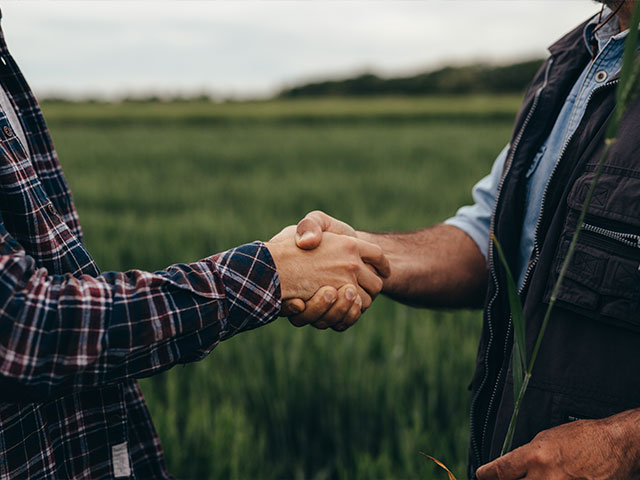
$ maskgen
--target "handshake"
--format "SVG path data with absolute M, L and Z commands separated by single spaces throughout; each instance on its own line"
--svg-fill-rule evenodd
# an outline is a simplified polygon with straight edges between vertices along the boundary
M 292 324 L 299 326 L 310 324 L 319 329 L 331 328 L 341 332 L 354 324 L 383 288 L 383 279 L 390 276 L 390 265 L 379 246 L 358 238 L 354 228 L 319 211 L 309 213 L 297 226 L 288 226 L 266 243 L 275 263 L 280 280 L 283 305 L 281 315 L 288 316 Z

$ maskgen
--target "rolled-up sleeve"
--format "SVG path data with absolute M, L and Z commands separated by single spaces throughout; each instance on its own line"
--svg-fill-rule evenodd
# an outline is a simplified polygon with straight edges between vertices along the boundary
M 48 397 L 58 388 L 77 390 L 156 374 L 178 364 L 201 359 L 220 342 L 240 332 L 269 323 L 277 317 L 281 306 L 280 285 L 274 262 L 267 248 L 260 242 L 244 245 L 190 264 L 177 264 L 153 273 L 136 270 L 125 272 L 110 272 L 97 276 L 51 275 L 22 250 L 11 251 L 5 233 L 0 245 L 4 250 L 0 256 L 0 389 L 5 382 L 16 392 L 25 392 L 28 398 Z
M 448 225 L 454 226 L 462 230 L 470 236 L 478 246 L 483 255 L 488 258 L 489 235 L 491 220 L 497 196 L 498 187 L 500 182 L 506 159 L 509 146 L 508 144 L 499 154 L 493 164 L 490 174 L 478 181 L 472 189 L 472 194 L 475 204 L 461 207 L 454 216 L 443 222 Z

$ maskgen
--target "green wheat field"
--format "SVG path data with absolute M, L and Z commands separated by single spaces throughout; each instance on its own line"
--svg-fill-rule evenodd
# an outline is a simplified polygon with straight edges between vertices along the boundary
M 508 140 L 519 97 L 458 97 L 300 100 L 216 104 L 204 101 L 157 103 L 131 102 L 113 104 L 49 102 L 43 108 L 84 227 L 86 244 L 102 270 L 161 269 L 173 263 L 192 261 L 249 241 L 266 240 L 313 209 L 321 209 L 362 229 L 374 231 L 414 230 L 442 221 L 471 199 L 471 186 L 489 171 L 493 159 Z M 203 362 L 182 366 L 140 382 L 164 447 L 169 470 L 180 479 L 361 479 L 439 479 L 447 475 L 419 454 L 420 450 L 439 458 L 464 478 L 467 451 L 469 384 L 482 320 L 480 311 L 433 311 L 412 309 L 380 297 L 354 327 L 344 333 L 292 327 L 285 318 L 222 343 Z

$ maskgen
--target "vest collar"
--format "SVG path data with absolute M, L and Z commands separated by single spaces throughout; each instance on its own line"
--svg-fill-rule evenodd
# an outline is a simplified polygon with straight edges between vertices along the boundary
M 564 51 L 576 49 L 580 47 L 589 53 L 584 41 L 584 32 L 585 28 L 595 17 L 595 15 L 579 25 L 557 41 L 547 48 L 553 57 Z

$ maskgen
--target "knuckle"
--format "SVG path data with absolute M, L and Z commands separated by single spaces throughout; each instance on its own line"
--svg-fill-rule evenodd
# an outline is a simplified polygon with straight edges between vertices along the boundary
M 344 248 L 347 253 L 353 256 L 359 255 L 357 254 L 359 253 L 358 246 L 356 239 L 355 239 L 351 237 L 345 236 L 341 239 L 343 239 L 345 245 Z
M 305 217 L 298 222 L 297 227 L 297 229 L 300 233 L 300 231 L 304 231 L 312 227 L 312 221 L 308 218 Z
M 530 460 L 533 464 L 540 465 L 546 464 L 549 458 L 549 452 L 547 448 L 543 446 L 534 449 L 530 454 Z
M 310 213 L 306 215 L 305 219 L 307 219 L 314 222 L 321 223 L 326 219 L 328 218 L 328 215 L 324 212 L 320 210 L 314 210 L 310 212 Z
M 360 265 L 358 261 L 354 259 L 353 260 L 349 260 L 346 267 L 348 272 L 352 273 L 353 274 L 357 273 L 360 269 Z

